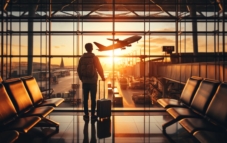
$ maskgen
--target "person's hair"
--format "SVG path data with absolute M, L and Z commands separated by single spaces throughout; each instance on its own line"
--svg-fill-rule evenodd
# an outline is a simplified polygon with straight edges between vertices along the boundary
M 87 43 L 86 45 L 85 43 L 85 48 L 87 52 L 91 52 L 93 49 L 93 45 L 91 43 Z

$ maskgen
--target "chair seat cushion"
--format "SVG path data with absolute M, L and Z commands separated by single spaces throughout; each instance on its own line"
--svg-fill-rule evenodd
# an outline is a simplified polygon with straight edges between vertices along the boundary
M 198 117 L 200 116 L 188 108 L 184 108 L 178 107 L 180 108 L 176 107 L 172 107 L 174 108 L 168 108 L 166 111 L 175 119 L 185 118 L 190 117 Z
M 50 106 L 43 106 L 41 107 L 36 107 L 32 110 L 27 113 L 23 114 L 23 116 L 38 116 L 42 118 L 43 118 L 50 114 L 54 109 L 54 107 Z
M 215 132 L 200 130 L 202 131 L 197 131 L 193 134 L 196 139 L 202 143 L 226 143 L 227 141 L 227 134 L 226 132 L 218 133 L 220 132 Z
M 161 98 L 157 100 L 157 101 L 161 106 L 165 108 L 174 107 L 186 107 L 183 103 L 176 99 L 165 98 Z
M 8 131 L 0 132 L 0 142 L 3 143 L 12 143 L 16 141 L 14 140 L 17 140 L 19 136 L 19 132 L 14 130 L 12 130 Z
M 60 105 L 64 100 L 64 98 L 49 98 L 51 99 L 46 99 L 39 105 L 42 106 L 51 106 L 56 107 Z
M 215 125 L 205 119 L 199 118 L 201 119 L 195 118 L 185 118 L 179 121 L 180 125 L 186 129 L 189 133 L 194 134 L 192 133 L 198 130 L 204 130 L 215 131 L 220 132 L 224 130 Z
M 23 133 L 26 133 L 40 121 L 41 121 L 41 118 L 36 116 L 30 116 L 28 117 L 18 118 L 14 121 L 10 123 L 11 124 L 4 126 L 6 127 L 2 129 L 4 130 L 16 130 Z

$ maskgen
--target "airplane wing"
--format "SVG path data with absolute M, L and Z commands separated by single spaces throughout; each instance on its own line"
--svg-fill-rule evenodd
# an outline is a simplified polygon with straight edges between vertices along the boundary
M 99 43 L 95 42 L 93 43 L 98 47 L 98 51 L 105 51 L 107 47 Z
M 129 45 L 123 41 L 120 41 L 116 43 L 107 47 L 107 49 L 111 50 L 114 49 L 118 49 L 119 48 L 124 49 L 126 48 L 124 47 Z

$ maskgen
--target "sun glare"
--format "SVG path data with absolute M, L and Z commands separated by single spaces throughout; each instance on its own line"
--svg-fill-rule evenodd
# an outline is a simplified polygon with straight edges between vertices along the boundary
M 118 50 L 115 50 L 113 54 L 113 51 L 109 51 L 105 53 L 109 53 L 106 55 L 110 55 L 108 57 L 103 59 L 103 61 L 105 64 L 112 65 L 114 63 L 115 64 L 119 62 L 120 60 L 121 59 L 115 56 L 120 55 L 122 54 L 119 52 L 115 52 Z

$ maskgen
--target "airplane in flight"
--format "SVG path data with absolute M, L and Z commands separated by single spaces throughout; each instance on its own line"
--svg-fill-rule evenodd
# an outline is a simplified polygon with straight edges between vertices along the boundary
M 107 39 L 111 41 L 115 41 L 118 42 L 114 44 L 109 46 L 105 46 L 99 43 L 95 42 L 93 43 L 98 47 L 98 51 L 106 51 L 120 48 L 121 49 L 123 50 L 127 48 L 125 47 L 130 47 L 131 45 L 131 43 L 138 42 L 142 37 L 137 35 L 133 35 L 135 36 L 132 36 L 123 40 L 116 39 L 112 39 L 108 38 Z

